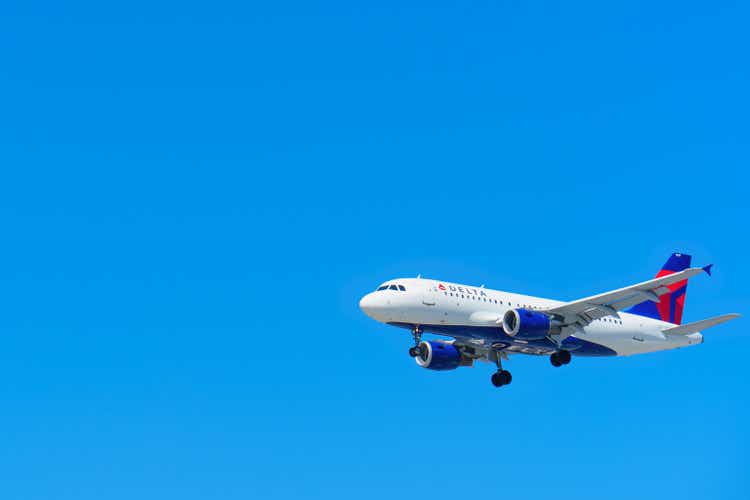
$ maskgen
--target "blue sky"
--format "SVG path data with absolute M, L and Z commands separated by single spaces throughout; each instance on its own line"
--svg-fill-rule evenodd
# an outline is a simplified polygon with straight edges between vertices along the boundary
M 578 360 L 556 371 L 544 357 L 512 359 L 513 386 L 492 389 L 489 364 L 442 374 L 419 369 L 407 355 L 408 334 L 370 321 L 356 308 L 359 297 L 387 278 L 418 275 L 570 300 L 651 277 L 673 250 L 692 253 L 696 264 L 716 263 L 713 278 L 697 277 L 688 288 L 686 322 L 725 312 L 748 313 L 749 131 L 748 6 L 741 2 L 629 2 L 614 6 L 600 2 L 174 2 L 135 2 L 119 5 L 97 2 L 10 2 L 0 18 L 0 137 L 1 319 L 0 378 L 3 499 L 257 498 L 550 498 L 749 498 L 750 434 L 747 318 L 714 329 L 701 347 L 631 358 Z

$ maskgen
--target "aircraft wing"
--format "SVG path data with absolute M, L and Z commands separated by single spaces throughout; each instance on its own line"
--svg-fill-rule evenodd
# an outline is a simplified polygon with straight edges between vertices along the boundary
M 649 300 L 659 303 L 659 297 L 670 292 L 669 285 L 688 279 L 703 272 L 710 274 L 711 265 L 704 267 L 695 267 L 616 290 L 588 297 L 570 302 L 542 311 L 548 314 L 558 317 L 565 326 L 577 324 L 584 327 L 595 320 L 606 316 L 615 315 L 619 311 Z

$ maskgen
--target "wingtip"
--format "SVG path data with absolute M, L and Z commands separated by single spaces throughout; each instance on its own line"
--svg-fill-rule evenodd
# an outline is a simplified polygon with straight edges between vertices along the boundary
M 709 264 L 709 265 L 703 267 L 702 269 L 703 269 L 710 277 L 712 273 L 711 270 L 712 266 L 713 268 L 713 264 Z

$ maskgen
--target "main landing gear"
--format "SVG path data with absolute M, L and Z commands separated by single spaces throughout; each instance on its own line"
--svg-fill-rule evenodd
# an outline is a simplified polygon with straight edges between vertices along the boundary
M 498 387 L 502 387 L 501 386 L 510 384 L 512 381 L 512 376 L 510 372 L 506 370 L 499 370 L 491 376 L 491 381 L 494 387 Z
M 555 367 L 559 367 L 563 365 L 567 365 L 571 360 L 571 355 L 569 351 L 565 350 L 560 350 L 550 355 L 550 360 L 551 364 Z
M 510 384 L 512 381 L 512 376 L 510 372 L 506 370 L 503 370 L 500 355 L 500 353 L 496 353 L 496 360 L 497 370 L 491 377 L 491 382 L 495 387 L 499 387 Z
M 418 326 L 414 326 L 411 331 L 413 336 L 415 345 L 409 349 L 409 355 L 414 358 L 422 354 L 422 349 L 420 345 L 422 333 L 422 329 Z

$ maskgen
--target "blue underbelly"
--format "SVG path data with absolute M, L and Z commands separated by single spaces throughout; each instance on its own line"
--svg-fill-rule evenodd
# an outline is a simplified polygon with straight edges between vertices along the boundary
M 506 335 L 501 327 L 485 326 L 455 325 L 419 325 L 424 332 L 459 338 L 475 339 L 489 341 L 495 349 L 539 355 L 550 354 L 557 350 L 557 346 L 549 339 L 545 339 L 524 341 L 515 339 Z M 563 341 L 562 346 L 572 354 L 578 356 L 598 357 L 603 356 L 615 356 L 616 352 L 608 347 L 574 337 L 569 337 Z M 415 325 L 404 323 L 389 323 L 394 326 L 410 329 Z

